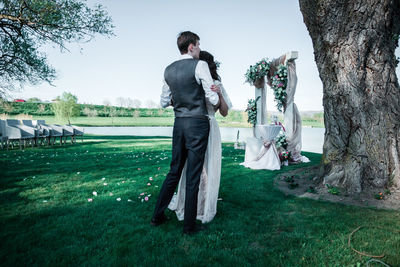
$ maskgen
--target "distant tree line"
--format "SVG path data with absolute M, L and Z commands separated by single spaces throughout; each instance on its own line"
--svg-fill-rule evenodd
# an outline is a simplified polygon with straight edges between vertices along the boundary
M 112 106 L 110 102 L 105 102 L 104 105 L 78 104 L 78 116 L 95 117 L 174 117 L 173 109 L 149 108 L 131 108 Z M 2 102 L 0 105 L 0 114 L 16 115 L 21 114 L 26 114 L 34 116 L 55 116 L 54 109 L 52 106 L 54 103 L 27 102 L 23 103 L 15 102 Z M 219 116 L 219 112 L 216 115 L 221 122 L 247 122 L 247 116 L 246 112 L 238 110 L 230 110 L 227 117 Z M 307 122 L 312 125 L 314 123 L 323 123 L 323 112 L 306 113 L 302 114 L 302 120 Z M 280 120 L 284 120 L 282 116 L 278 116 Z
M 108 105 L 77 104 L 79 111 L 79 116 L 98 117 L 169 117 L 173 116 L 173 109 L 148 108 L 133 108 L 119 107 Z M 37 116 L 54 116 L 55 114 L 52 108 L 53 103 L 27 102 L 7 102 L 5 101 L 0 103 L 0 114 L 16 115 L 21 114 L 27 114 Z

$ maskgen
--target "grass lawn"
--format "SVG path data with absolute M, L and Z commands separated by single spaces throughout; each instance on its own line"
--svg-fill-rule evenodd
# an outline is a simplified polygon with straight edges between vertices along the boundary
M 174 117 L 117 117 L 113 118 L 109 117 L 85 117 L 77 117 L 71 118 L 71 124 L 79 126 L 139 126 L 143 127 L 148 126 L 173 126 L 174 121 Z M 242 122 L 229 120 L 221 116 L 216 117 L 220 127 L 251 127 L 251 124 L 241 121 Z M 66 124 L 69 122 L 62 120 L 58 120 L 53 116 L 33 116 L 33 120 L 40 119 L 45 120 L 47 124 Z M 313 119 L 305 118 L 302 122 L 303 126 L 320 128 L 324 128 L 324 124 Z M 9 118 L 16 118 L 19 116 L 9 116 Z
M 207 230 L 194 236 L 182 236 L 182 223 L 169 211 L 172 220 L 160 227 L 151 227 L 149 223 L 160 187 L 168 170 L 170 159 L 171 138 L 86 136 L 83 143 L 45 148 L 29 148 L 25 150 L 0 151 L 0 259 L 3 266 L 178 266 L 251 266 L 356 266 L 359 262 L 363 267 L 369 258 L 357 254 L 350 250 L 347 244 L 348 235 L 360 225 L 384 228 L 363 228 L 353 236 L 353 245 L 356 249 L 377 255 L 384 253 L 383 261 L 392 266 L 400 266 L 400 236 L 390 229 L 400 229 L 400 212 L 348 206 L 287 196 L 272 187 L 275 175 L 307 165 L 288 166 L 279 171 L 250 170 L 238 165 L 244 158 L 244 150 L 234 150 L 232 144 L 223 144 L 222 174 L 217 216 L 208 226 Z M 315 164 L 320 161 L 321 154 L 303 153 Z M 149 201 L 142 201 L 145 196 L 149 196 Z

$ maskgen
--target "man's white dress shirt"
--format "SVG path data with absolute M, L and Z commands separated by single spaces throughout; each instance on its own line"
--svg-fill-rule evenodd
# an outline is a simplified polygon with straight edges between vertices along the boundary
M 208 64 L 204 61 L 199 60 L 198 64 L 196 65 L 195 72 L 195 76 L 197 83 L 202 85 L 203 89 L 205 92 L 205 96 L 206 100 L 214 106 L 218 104 L 219 100 L 218 94 L 212 91 L 211 92 L 211 87 L 214 83 L 209 70 Z M 164 78 L 163 79 L 163 84 L 161 97 L 160 102 L 161 106 L 165 108 L 171 105 L 171 100 L 172 96 L 171 91 L 169 87 Z M 192 59 L 193 57 L 187 54 L 181 55 L 179 60 L 186 59 Z

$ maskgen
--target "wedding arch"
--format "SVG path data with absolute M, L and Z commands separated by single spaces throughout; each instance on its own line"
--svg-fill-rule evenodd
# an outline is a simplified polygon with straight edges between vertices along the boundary
M 250 67 L 245 75 L 247 82 L 255 86 L 255 99 L 250 99 L 247 109 L 249 117 L 249 121 L 254 125 L 253 137 L 247 139 L 246 145 L 245 162 L 241 165 L 254 169 L 280 169 L 281 163 L 294 162 L 310 162 L 307 158 L 301 155 L 302 142 L 301 139 L 301 119 L 300 114 L 294 101 L 294 96 L 296 91 L 297 81 L 296 66 L 295 61 L 298 57 L 298 52 L 292 51 L 276 59 L 270 61 L 263 59 Z M 266 83 L 273 89 L 278 111 L 283 112 L 284 118 L 283 125 L 275 119 L 268 125 L 268 120 L 266 102 Z

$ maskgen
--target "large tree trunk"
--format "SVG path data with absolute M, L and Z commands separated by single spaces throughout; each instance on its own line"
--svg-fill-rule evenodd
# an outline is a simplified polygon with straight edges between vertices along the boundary
M 344 188 L 351 192 L 360 192 L 366 189 L 387 187 L 393 185 L 400 186 L 400 90 L 395 71 L 396 65 L 395 50 L 397 43 L 394 37 L 400 33 L 400 0 L 299 0 L 301 12 L 313 42 L 315 58 L 323 86 L 323 99 L 325 127 L 326 127 L 321 172 L 324 183 Z

